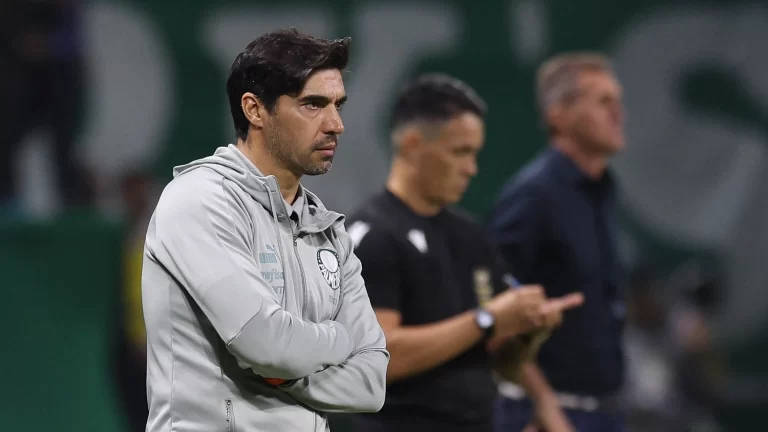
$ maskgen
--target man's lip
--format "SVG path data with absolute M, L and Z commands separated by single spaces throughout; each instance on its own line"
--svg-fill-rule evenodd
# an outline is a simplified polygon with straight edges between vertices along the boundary
M 337 146 L 334 144 L 335 145 L 324 146 L 316 149 L 316 150 L 323 151 L 333 151 L 335 150 Z

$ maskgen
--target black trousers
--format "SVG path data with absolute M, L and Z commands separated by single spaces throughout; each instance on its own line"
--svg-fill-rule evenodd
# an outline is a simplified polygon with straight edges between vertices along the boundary
M 339 415 L 329 416 L 331 430 L 335 432 L 422 432 L 429 431 L 452 432 L 493 432 L 492 418 L 482 423 L 460 423 L 447 420 L 442 421 L 416 415 L 401 415 L 377 414 L 355 415 Z
M 18 192 L 16 183 L 14 162 L 22 140 L 33 130 L 43 129 L 49 132 L 55 157 L 56 173 L 55 179 L 59 194 L 65 205 L 86 204 L 90 197 L 84 173 L 78 165 L 75 155 L 75 144 L 83 103 L 84 68 L 82 58 L 28 63 L 5 64 L 0 72 L 0 204 L 17 196 Z

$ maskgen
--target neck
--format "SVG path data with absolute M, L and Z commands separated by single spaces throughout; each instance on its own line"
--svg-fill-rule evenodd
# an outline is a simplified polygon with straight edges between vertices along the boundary
M 584 174 L 591 179 L 596 180 L 601 178 L 607 168 L 608 162 L 608 157 L 603 153 L 584 150 L 584 146 L 579 145 L 579 143 L 568 137 L 558 137 L 552 139 L 552 146 L 573 161 Z
M 428 217 L 436 215 L 442 210 L 443 206 L 431 200 L 427 199 L 415 185 L 419 185 L 416 181 L 415 169 L 401 161 L 396 156 L 385 187 L 415 213 L 421 216 Z
M 293 204 L 296 198 L 301 178 L 280 164 L 270 153 L 264 143 L 252 137 L 256 134 L 250 132 L 246 140 L 238 139 L 237 147 L 262 174 L 266 176 L 273 175 L 277 180 L 281 194 L 288 203 Z

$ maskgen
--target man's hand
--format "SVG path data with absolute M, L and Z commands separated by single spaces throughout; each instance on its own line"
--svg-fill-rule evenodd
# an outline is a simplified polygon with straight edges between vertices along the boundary
M 531 340 L 534 341 L 547 338 L 551 331 L 562 323 L 562 312 L 582 305 L 584 300 L 582 293 L 573 293 L 557 298 L 547 300 L 544 296 L 541 286 L 534 285 L 522 287 L 502 293 L 492 299 L 488 306 L 488 310 L 496 317 L 496 333 L 488 343 L 487 347 L 490 352 L 495 352 L 504 344 L 514 337 L 524 334 L 528 334 Z
M 562 313 L 570 309 L 581 306 L 583 304 L 584 300 L 583 294 L 576 292 L 561 297 L 549 299 L 541 306 L 539 312 L 543 317 L 544 324 L 543 326 L 548 332 L 559 326 L 562 322 Z
M 541 347 L 551 334 L 552 330 L 562 323 L 562 313 L 566 310 L 580 306 L 584 301 L 582 293 L 573 293 L 565 296 L 544 301 L 531 306 L 532 302 L 524 303 L 526 307 L 532 308 L 528 312 L 530 322 L 535 322 L 540 324 L 532 330 L 522 334 L 511 332 L 498 331 L 488 342 L 486 347 L 491 355 L 491 364 L 495 371 L 505 379 L 514 382 L 518 381 L 521 366 L 526 362 L 533 360 Z
M 269 384 L 276 387 L 281 385 L 285 383 L 286 381 L 285 379 L 275 378 L 263 378 L 264 381 Z
M 509 289 L 497 295 L 489 301 L 486 307 L 495 317 L 495 335 L 511 336 L 526 333 L 539 327 L 544 324 L 544 318 L 539 310 L 546 301 L 543 288 L 539 285 L 528 285 L 513 289 Z

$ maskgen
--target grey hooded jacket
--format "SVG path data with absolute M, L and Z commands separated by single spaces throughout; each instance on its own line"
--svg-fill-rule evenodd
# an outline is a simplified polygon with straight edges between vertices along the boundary
M 316 196 L 303 188 L 297 223 L 290 216 L 294 209 L 283 200 L 274 176 L 264 177 L 234 145 L 217 149 L 214 155 L 176 168 L 156 207 L 147 232 L 142 278 L 143 311 L 147 331 L 149 432 L 276 431 L 329 431 L 325 412 L 377 412 L 384 403 L 386 370 L 389 358 L 383 333 L 372 308 L 361 275 L 361 263 L 352 251 L 352 242 L 343 226 L 343 216 L 326 209 Z M 264 382 L 262 377 L 287 379 L 286 384 L 275 387 Z

